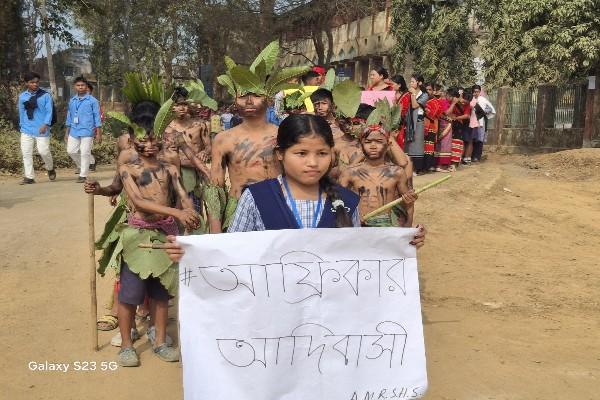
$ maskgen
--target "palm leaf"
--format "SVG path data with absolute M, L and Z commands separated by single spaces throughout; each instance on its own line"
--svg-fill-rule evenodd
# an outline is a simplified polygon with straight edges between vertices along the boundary
M 251 65 L 249 69 L 250 71 L 255 72 L 257 67 L 261 61 L 265 61 L 265 70 L 266 74 L 270 74 L 277 61 L 279 54 L 279 40 L 274 40 L 265 47 L 259 54 Z
M 125 84 L 123 91 L 124 95 L 125 95 L 130 103 L 135 104 L 148 99 L 148 94 L 144 85 L 142 77 L 140 73 L 136 72 L 125 73 L 125 78 L 124 76 Z
M 148 93 L 151 100 L 152 101 L 158 104 L 162 104 L 164 100 L 163 101 L 164 95 L 164 87 L 157 74 L 153 74 L 150 79 L 148 83 Z

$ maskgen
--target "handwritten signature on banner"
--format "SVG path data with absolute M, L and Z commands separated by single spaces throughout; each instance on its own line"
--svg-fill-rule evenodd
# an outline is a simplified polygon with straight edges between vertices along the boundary
M 250 295 L 271 297 L 271 295 L 283 296 L 288 304 L 297 304 L 314 297 L 322 297 L 328 288 L 342 285 L 356 296 L 365 295 L 382 297 L 387 294 L 401 294 L 406 296 L 405 258 L 357 260 L 358 259 L 328 261 L 313 253 L 302 251 L 292 251 L 281 256 L 278 262 L 262 264 L 257 263 L 199 266 L 184 268 L 180 275 L 180 282 L 188 287 L 196 279 L 201 279 L 210 287 L 219 292 L 235 292 L 244 291 Z
M 291 334 L 282 336 L 244 339 L 234 338 L 216 338 L 218 349 L 224 360 L 234 367 L 244 368 L 256 365 L 266 368 L 287 365 L 291 366 L 299 362 L 313 361 L 319 372 L 323 375 L 323 362 L 343 362 L 344 367 L 351 365 L 358 367 L 361 362 L 370 362 L 364 360 L 372 360 L 379 363 L 383 361 L 387 368 L 402 367 L 408 334 L 405 328 L 399 323 L 391 321 L 384 321 L 377 324 L 374 334 L 335 334 L 331 329 L 316 323 L 303 323 L 292 330 Z

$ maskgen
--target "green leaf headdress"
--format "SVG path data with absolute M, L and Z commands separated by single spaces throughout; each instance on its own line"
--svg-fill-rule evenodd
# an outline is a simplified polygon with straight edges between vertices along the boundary
M 206 94 L 203 83 L 198 80 L 191 80 L 186 82 L 183 86 L 187 92 L 187 101 L 194 103 L 196 103 L 216 111 L 218 107 L 217 102 Z M 170 98 L 164 102 L 158 112 L 154 122 L 154 134 L 161 137 L 168 126 L 175 118 L 175 114 L 172 109 L 178 95 L 175 89 Z
M 156 137 L 161 138 L 165 130 L 176 116 L 172 110 L 175 93 L 173 88 L 166 86 L 161 78 L 155 74 L 150 77 L 150 79 L 146 79 L 139 73 L 135 72 L 125 73 L 125 85 L 123 92 L 129 103 L 133 106 L 144 101 L 151 101 L 161 106 L 154 120 L 153 132 Z M 201 81 L 192 80 L 185 83 L 184 86 L 187 91 L 187 100 L 194 103 L 197 103 L 215 110 L 217 109 L 217 105 L 216 101 L 208 96 Z M 119 135 L 123 128 L 128 126 L 132 128 L 136 136 L 140 139 L 146 135 L 146 131 L 141 127 L 131 121 L 127 115 L 121 112 L 109 112 L 107 114 L 110 118 L 109 123 L 113 128 L 113 135 Z
M 390 106 L 389 102 L 385 99 L 382 99 L 375 102 L 375 109 L 369 116 L 367 120 L 367 126 L 381 125 L 386 132 L 390 132 L 397 129 L 400 125 L 401 117 L 400 109 L 398 105 Z
M 171 93 L 170 88 L 165 86 L 163 81 L 158 75 L 154 74 L 149 79 L 145 79 L 139 72 L 129 72 L 124 75 L 125 86 L 123 92 L 128 101 L 133 107 L 138 104 L 144 101 L 151 101 L 162 106 L 171 99 L 166 97 Z M 132 128 L 136 137 L 142 139 L 146 134 L 146 130 L 132 122 L 127 115 L 121 112 L 108 112 L 107 115 L 114 121 L 110 121 L 111 125 L 118 129 L 113 129 L 113 135 L 118 135 L 124 126 L 128 126 Z M 161 107 L 155 119 L 154 126 L 154 132 L 156 136 L 161 137 L 164 130 L 157 129 L 157 122 L 163 108 Z M 164 112 L 160 120 L 165 120 L 166 116 Z
M 290 79 L 300 76 L 310 70 L 309 66 L 293 67 L 279 69 L 275 69 L 279 56 L 280 48 L 277 40 L 268 44 L 258 55 L 249 67 L 236 64 L 230 57 L 225 56 L 226 73 L 217 78 L 218 82 L 227 89 L 230 95 L 234 97 L 241 96 L 251 93 L 261 96 L 272 97 L 277 93 L 283 90 L 288 89 L 298 88 L 299 85 L 288 83 Z

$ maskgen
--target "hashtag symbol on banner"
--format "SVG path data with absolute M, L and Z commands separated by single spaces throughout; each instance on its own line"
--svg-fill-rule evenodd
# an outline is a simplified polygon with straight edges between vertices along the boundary
M 184 271 L 181 273 L 180 274 L 181 279 L 180 280 L 185 286 L 189 286 L 191 279 L 196 277 L 197 276 L 192 274 L 192 270 L 187 268 L 184 268 Z

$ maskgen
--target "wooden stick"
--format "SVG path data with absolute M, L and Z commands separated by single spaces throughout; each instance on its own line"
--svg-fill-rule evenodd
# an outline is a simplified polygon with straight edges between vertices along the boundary
M 98 351 L 97 313 L 96 277 L 95 245 L 94 209 L 94 195 L 89 193 L 88 198 L 88 237 L 90 268 L 90 286 L 91 308 L 91 319 L 92 341 L 92 346 L 94 351 Z
M 138 248 L 157 249 L 165 249 L 167 248 L 165 244 L 161 243 L 140 243 L 139 245 L 138 243 Z
M 369 213 L 363 217 L 363 222 L 373 217 L 389 210 L 403 201 L 401 197 Z M 447 175 L 442 178 L 438 180 L 432 182 L 428 184 L 423 187 L 416 190 L 415 193 L 418 194 L 423 192 L 442 183 L 451 178 L 451 175 Z

